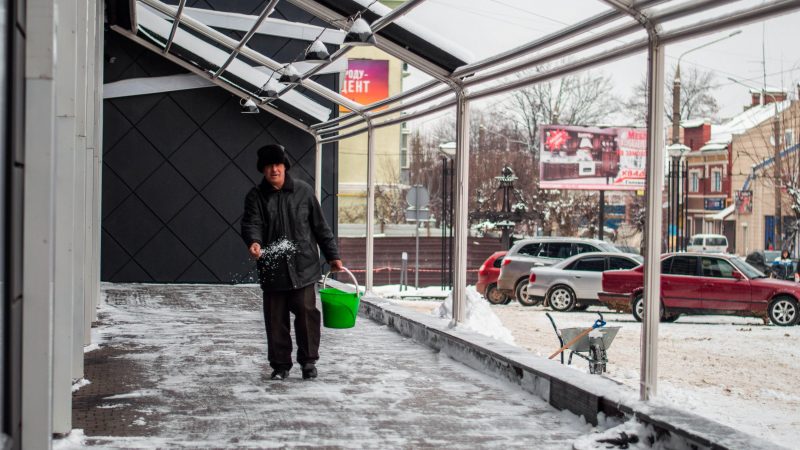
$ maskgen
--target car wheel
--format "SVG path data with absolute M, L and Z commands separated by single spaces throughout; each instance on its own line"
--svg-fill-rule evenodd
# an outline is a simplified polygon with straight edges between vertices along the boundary
M 509 300 L 508 296 L 503 293 L 499 291 L 496 284 L 490 284 L 486 291 L 485 296 L 488 302 L 494 305 L 507 304 Z
M 677 321 L 680 316 L 680 314 L 675 314 L 670 316 L 664 317 L 661 319 L 663 322 L 670 323 Z
M 528 280 L 523 278 L 517 285 L 515 291 L 516 298 L 519 303 L 524 306 L 534 306 L 539 303 L 531 297 L 528 296 Z
M 775 299 L 771 302 L 768 308 L 768 314 L 772 323 L 778 326 L 790 326 L 796 324 L 798 321 L 798 302 L 791 297 L 783 296 Z
M 571 311 L 575 307 L 576 303 L 575 295 L 569 287 L 562 285 L 558 285 L 550 289 L 549 298 L 549 305 L 554 311 L 563 312 Z
M 639 294 L 633 299 L 631 311 L 636 321 L 641 322 L 643 318 L 644 310 L 644 299 L 642 294 Z M 660 306 L 660 321 L 667 321 L 664 308 L 662 303 Z M 674 320 L 671 321 L 677 320 L 677 314 Z

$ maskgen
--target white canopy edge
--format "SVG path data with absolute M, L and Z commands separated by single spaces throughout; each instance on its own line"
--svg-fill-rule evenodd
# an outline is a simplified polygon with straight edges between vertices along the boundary
M 230 53 L 212 45 L 179 28 L 175 35 L 174 44 L 200 56 L 218 66 L 224 64 Z M 272 76 L 272 71 L 262 67 L 253 67 L 237 59 L 231 62 L 226 70 L 240 78 L 255 86 L 263 86 L 267 84 L 279 91 L 284 85 L 277 82 L 277 76 Z M 171 33 L 172 23 L 149 7 L 137 2 L 136 7 L 136 13 L 138 25 L 146 28 L 165 41 Z M 332 110 L 323 106 L 298 92 L 289 91 L 280 99 L 320 121 L 324 121 L 330 118 L 332 114 Z
M 724 220 L 733 213 L 735 209 L 735 205 L 730 205 L 724 209 L 719 212 L 712 215 L 706 217 L 716 221 L 720 221 Z
M 260 34 L 283 37 L 308 41 L 312 41 L 321 33 L 320 39 L 325 43 L 340 46 L 343 42 L 346 33 L 340 30 L 316 26 L 308 24 L 287 21 L 268 17 L 264 21 L 255 32 Z M 212 27 L 247 32 L 251 29 L 258 17 L 249 15 L 196 8 L 186 7 L 183 13 Z

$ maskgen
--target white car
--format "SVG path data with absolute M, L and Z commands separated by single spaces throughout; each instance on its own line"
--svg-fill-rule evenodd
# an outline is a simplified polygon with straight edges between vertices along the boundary
M 553 310 L 558 311 L 582 310 L 591 305 L 599 304 L 597 293 L 602 290 L 602 276 L 604 271 L 615 270 L 627 270 L 638 266 L 644 261 L 640 255 L 623 253 L 597 252 L 576 255 L 551 266 L 541 267 L 533 267 L 530 271 L 529 281 L 527 292 L 530 297 L 540 301 L 545 301 Z
M 698 234 L 691 237 L 687 249 L 688 252 L 704 253 L 727 253 L 728 243 L 727 236 L 715 234 Z

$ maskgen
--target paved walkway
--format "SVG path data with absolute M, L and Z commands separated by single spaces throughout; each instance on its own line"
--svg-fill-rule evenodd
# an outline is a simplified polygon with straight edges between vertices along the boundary
M 86 353 L 86 378 L 92 382 L 74 393 L 73 427 L 85 430 L 85 446 L 139 448 L 171 447 L 258 448 L 270 447 L 435 448 L 570 448 L 573 440 L 590 429 L 572 414 L 558 412 L 539 399 L 456 362 L 363 317 L 355 328 L 348 330 L 323 330 L 319 379 L 304 382 L 296 366 L 287 380 L 269 381 L 260 293 L 256 287 L 164 285 L 103 285 L 107 303 L 102 307 L 98 332 L 99 348 Z

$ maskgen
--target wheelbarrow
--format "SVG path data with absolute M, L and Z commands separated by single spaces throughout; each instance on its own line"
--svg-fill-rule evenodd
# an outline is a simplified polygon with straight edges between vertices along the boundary
M 588 361 L 590 374 L 601 374 L 605 372 L 608 361 L 607 350 L 611 345 L 620 327 L 607 327 L 601 313 L 597 312 L 599 317 L 590 328 L 564 328 L 559 330 L 550 314 L 545 313 L 552 325 L 560 344 L 560 349 L 551 355 L 550 359 L 560 355 L 561 363 L 564 364 L 564 350 L 570 350 L 567 365 L 571 365 L 573 356 L 577 356 Z

